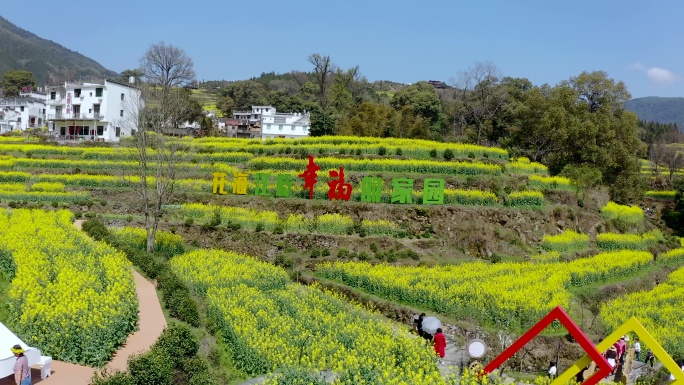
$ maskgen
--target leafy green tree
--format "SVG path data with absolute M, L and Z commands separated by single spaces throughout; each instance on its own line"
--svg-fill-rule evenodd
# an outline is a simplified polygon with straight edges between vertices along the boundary
M 638 136 L 636 115 L 624 109 L 624 102 L 631 97 L 621 82 L 616 82 L 603 72 L 582 73 L 554 87 L 544 86 L 523 90 L 513 98 L 516 104 L 510 109 L 513 115 L 508 127 L 509 135 L 502 143 L 514 152 L 528 156 L 532 159 L 547 164 L 553 174 L 559 173 L 568 165 L 590 165 L 599 169 L 606 185 L 610 187 L 612 199 L 625 203 L 639 199 L 644 191 L 638 158 L 641 144 Z
M 534 161 L 547 163 L 561 150 L 570 126 L 577 123 L 571 118 L 574 108 L 574 95 L 570 89 L 544 86 L 545 87 L 534 87 L 513 96 L 505 111 L 511 115 L 503 118 L 507 120 L 508 136 L 501 141 L 502 145 L 517 154 L 525 156 Z
M 275 107 L 277 111 L 292 112 L 302 112 L 311 110 L 315 104 L 315 102 L 310 101 L 298 94 L 290 95 L 281 91 L 277 91 L 270 94 L 269 104 Z
M 334 135 L 334 130 L 336 119 L 334 115 L 329 110 L 325 110 L 317 105 L 310 112 L 311 125 L 310 134 L 312 136 L 317 136 Z
M 218 129 L 211 118 L 207 116 L 202 116 L 199 118 L 200 128 L 202 136 L 214 137 L 218 137 L 219 135 Z
M 385 104 L 381 104 L 368 101 L 363 101 L 348 117 L 344 117 L 340 120 L 338 132 L 339 135 L 386 137 L 392 135 L 395 130 L 397 118 L 397 113 L 389 106 Z
M 172 94 L 175 101 L 175 112 L 172 121 L 173 125 L 177 128 L 185 122 L 198 122 L 203 115 L 203 109 L 197 100 L 191 99 L 191 90 L 184 88 L 173 88 L 170 93 Z
M 588 189 L 598 186 L 602 180 L 602 175 L 599 169 L 590 165 L 585 164 L 583 165 L 569 165 L 565 166 L 561 174 L 571 180 L 574 187 L 577 197 L 580 201 L 584 201 L 585 194 Z
M 669 227 L 674 230 L 677 235 L 684 236 L 684 179 L 675 179 L 673 185 L 675 192 L 674 205 L 664 210 L 663 213 L 662 218 Z
M 262 83 L 252 80 L 248 80 L 246 81 L 239 81 L 231 84 L 222 90 L 221 95 L 221 101 L 225 101 L 224 98 L 229 96 L 233 101 L 233 110 L 244 111 L 251 111 L 252 105 L 266 105 L 269 101 L 269 92 Z
M 217 105 L 218 109 L 222 112 L 227 116 L 232 116 L 233 111 L 235 110 L 235 102 L 232 97 L 225 95 L 218 98 Z
M 24 88 L 33 88 L 37 85 L 33 73 L 22 70 L 16 70 L 14 71 L 8 71 L 4 73 L 2 81 L 0 85 L 2 88 L 3 92 L 6 97 L 18 97 Z
M 425 118 L 429 123 L 431 131 L 442 132 L 444 127 L 444 116 L 441 102 L 435 88 L 427 82 L 419 82 L 399 91 L 392 97 L 391 106 L 398 111 L 403 111 L 402 115 L 409 111 L 413 112 L 416 116 Z M 409 110 L 402 110 L 407 106 Z
M 130 77 L 133 77 L 136 84 L 140 84 L 143 74 L 141 70 L 137 69 L 127 69 L 123 71 L 122 71 L 120 75 L 120 81 L 126 84 L 128 84 L 130 80 Z
M 340 82 L 336 82 L 329 87 L 327 93 L 327 99 L 331 108 L 342 114 L 346 114 L 353 109 L 355 105 L 355 101 L 351 92 L 346 88 L 344 84 Z

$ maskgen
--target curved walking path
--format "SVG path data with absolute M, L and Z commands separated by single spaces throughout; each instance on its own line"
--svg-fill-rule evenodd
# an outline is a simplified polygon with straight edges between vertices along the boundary
M 114 355 L 112 359 L 105 367 L 110 371 L 119 370 L 125 372 L 128 358 L 133 355 L 148 350 L 158 338 L 167 324 L 157 295 L 155 286 L 136 271 L 132 270 L 133 275 L 136 286 L 136 293 L 139 303 L 138 313 L 139 317 L 138 323 L 139 331 L 129 335 L 125 343 Z M 46 380 L 40 380 L 40 369 L 32 369 L 32 384 L 57 385 L 88 385 L 96 369 L 90 367 L 59 361 L 53 360 L 51 365 L 52 373 Z M 13 376 L 0 379 L 0 385 L 15 385 Z M 78 220 L 74 224 L 79 230 L 84 220 Z
M 107 364 L 107 368 L 111 370 L 116 370 L 125 371 L 127 366 L 127 361 L 130 356 L 147 350 L 153 345 L 167 325 L 167 323 L 158 298 L 155 286 L 138 273 L 137 271 L 133 270 L 133 274 L 136 285 L 136 292 L 139 303 L 139 309 L 138 313 L 139 317 L 139 330 L 133 334 L 129 335 L 124 346 L 115 353 L 113 359 Z

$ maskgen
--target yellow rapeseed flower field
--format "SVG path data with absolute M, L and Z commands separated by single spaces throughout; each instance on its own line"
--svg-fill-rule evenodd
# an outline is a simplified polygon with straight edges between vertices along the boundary
M 556 235 L 545 235 L 541 242 L 541 246 L 548 251 L 567 252 L 583 251 L 589 248 L 590 237 L 587 235 L 578 233 L 572 230 L 568 230 Z
M 338 374 L 340 384 L 444 384 L 436 365 L 433 350 L 420 339 L 411 336 L 405 328 L 386 321 L 362 306 L 314 285 L 308 287 L 290 282 L 284 270 L 252 258 L 228 252 L 203 250 L 176 257 L 170 261 L 176 273 L 201 293 L 205 293 L 209 305 L 208 314 L 215 320 L 234 355 L 241 358 L 235 364 L 251 375 L 258 375 L 296 366 L 311 371 L 330 369 Z
M 582 258 L 571 262 L 527 263 L 503 263 L 493 264 L 481 262 L 465 263 L 453 266 L 427 267 L 400 267 L 381 264 L 375 265 L 364 262 L 338 262 L 319 265 L 317 274 L 390 300 L 411 305 L 460 318 L 473 320 L 508 330 L 523 330 L 536 322 L 557 305 L 570 309 L 571 287 L 602 283 L 614 278 L 630 276 L 653 262 L 653 256 L 647 252 L 621 251 L 612 253 L 605 253 L 589 258 Z
M 136 327 L 138 305 L 130 263 L 123 254 L 104 244 L 95 242 L 72 226 L 73 215 L 66 211 L 49 212 L 26 210 L 0 211 L 0 249 L 10 254 L 16 268 L 9 292 L 11 316 L 10 324 L 15 332 L 30 345 L 40 348 L 43 353 L 65 361 L 95 366 L 103 365 Z
M 684 357 L 684 314 L 684 308 L 682 308 L 682 298 L 684 298 L 684 268 L 680 268 L 669 275 L 666 281 L 651 290 L 638 292 L 626 295 L 613 300 L 603 305 L 600 312 L 600 319 L 607 325 L 613 328 L 620 326 L 624 321 L 632 316 L 636 317 L 672 357 Z M 679 254 L 684 254 L 684 250 L 679 249 Z M 642 347 L 642 352 L 649 348 Z

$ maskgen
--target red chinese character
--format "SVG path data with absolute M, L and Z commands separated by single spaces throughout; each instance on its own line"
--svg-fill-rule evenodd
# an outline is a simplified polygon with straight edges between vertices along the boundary
M 317 182 L 317 172 L 321 169 L 318 165 L 314 163 L 314 158 L 311 154 L 308 157 L 308 164 L 306 169 L 303 173 L 299 175 L 299 178 L 303 178 L 305 182 L 303 189 L 309 189 L 309 195 L 310 199 L 313 199 L 314 187 Z
M 339 177 L 339 179 L 328 182 L 329 188 L 328 196 L 330 200 L 341 199 L 349 201 L 352 191 L 352 185 L 348 183 L 345 183 L 344 174 L 343 168 L 341 166 L 339 173 L 337 171 L 333 170 L 328 173 L 331 178 L 335 178 Z

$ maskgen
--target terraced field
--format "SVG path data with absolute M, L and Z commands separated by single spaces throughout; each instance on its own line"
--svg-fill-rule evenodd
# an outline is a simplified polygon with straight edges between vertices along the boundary
M 524 158 L 513 159 L 502 149 L 461 144 L 398 139 L 323 137 L 297 140 L 178 139 L 182 151 L 175 180 L 176 196 L 165 206 L 156 251 L 176 257 L 155 262 L 170 268 L 188 288 L 200 309 L 207 309 L 198 324 L 209 322 L 214 337 L 224 342 L 229 359 L 243 376 L 273 375 L 270 383 L 289 370 L 313 373 L 332 371 L 343 384 L 459 383 L 452 371 L 437 368 L 431 350 L 407 332 L 408 313 L 424 311 L 461 326 L 464 335 L 450 335 L 450 344 L 460 344 L 477 326 L 496 345 L 496 332 L 521 333 L 556 306 L 562 306 L 594 336 L 619 325 L 628 312 L 642 318 L 673 354 L 680 355 L 681 326 L 674 293 L 679 293 L 678 270 L 656 288 L 652 281 L 684 266 L 684 252 L 679 241 L 660 229 L 639 207 L 610 203 L 604 191 L 590 191 L 580 206 L 573 180 L 549 174 L 547 167 Z M 5 209 L 0 216 L 0 274 L 9 285 L 9 301 L 22 312 L 13 322 L 24 336 L 58 358 L 95 365 L 102 364 L 135 324 L 129 281 L 118 274 L 130 266 L 117 251 L 66 230 L 74 217 L 96 218 L 108 224 L 116 241 L 139 250 L 146 248 L 138 197 L 140 179 L 133 151 L 128 146 L 57 145 L 0 137 L 0 203 Z M 62 278 L 76 279 L 80 284 L 62 290 L 76 300 L 86 292 L 100 302 L 68 301 L 48 313 L 68 331 L 68 338 L 45 326 L 30 311 L 47 308 L 35 295 L 18 290 L 20 283 L 40 294 L 66 283 Z M 48 268 L 55 279 L 45 286 L 24 266 Z M 315 186 L 306 186 L 304 175 L 312 161 L 318 166 Z M 669 191 L 652 191 L 648 199 L 673 199 Z M 48 246 L 36 245 L 35 233 L 53 240 Z M 549 339 L 563 333 L 556 324 L 545 333 Z M 69 253 L 88 268 L 74 271 Z M 92 344 L 75 350 L 71 346 L 84 340 Z M 597 301 L 595 293 L 607 294 Z

